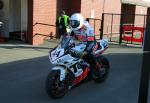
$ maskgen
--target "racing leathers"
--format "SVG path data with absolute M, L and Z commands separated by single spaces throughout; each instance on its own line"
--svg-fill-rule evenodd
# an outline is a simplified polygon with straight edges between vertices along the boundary
M 97 43 L 95 37 L 94 32 L 92 27 L 91 29 L 91 27 L 87 21 L 84 21 L 84 24 L 82 28 L 78 30 L 72 30 L 71 35 L 72 36 L 76 39 L 82 44 L 82 43 L 86 45 L 83 53 L 82 54 L 82 58 L 89 63 L 91 68 L 90 68 L 93 75 L 95 69 L 96 70 L 98 67 L 98 63 L 94 54 L 94 51 L 95 53 Z

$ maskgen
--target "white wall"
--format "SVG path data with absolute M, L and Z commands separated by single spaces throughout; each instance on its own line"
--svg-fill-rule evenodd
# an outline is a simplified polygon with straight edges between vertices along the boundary
M 27 8 L 28 0 L 21 0 L 21 31 L 27 31 L 27 19 L 28 21 L 27 17 L 28 19 L 28 13 L 27 15 L 28 8 L 27 10 L 28 6 Z
M 1 21 L 5 24 L 1 27 L 2 31 L 1 29 L 1 35 L 6 36 L 4 37 L 9 37 L 9 0 L 2 0 L 4 5 L 3 9 L 0 10 L 0 21 Z
M 21 1 L 19 0 L 10 0 L 10 4 L 9 2 L 10 6 L 10 8 L 9 6 L 10 10 L 9 13 L 10 11 L 9 16 L 10 14 L 9 18 L 10 17 L 9 19 L 10 23 L 9 21 L 10 26 L 9 24 L 9 30 L 10 32 L 17 31 L 21 31 Z
M 4 8 L 1 10 L 0 11 L 0 21 L 1 21 L 5 24 L 2 27 L 2 32 L 1 34 L 5 37 L 9 37 L 9 32 L 20 31 L 27 31 L 27 1 L 29 0 L 2 0 L 4 4 Z

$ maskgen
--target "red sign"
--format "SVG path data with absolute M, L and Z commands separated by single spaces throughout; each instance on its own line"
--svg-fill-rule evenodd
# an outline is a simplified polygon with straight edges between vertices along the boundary
M 127 26 L 123 26 L 123 35 L 122 39 L 126 41 L 137 42 L 138 42 L 142 43 L 143 41 L 143 37 L 145 29 L 146 28 L 141 27 Z

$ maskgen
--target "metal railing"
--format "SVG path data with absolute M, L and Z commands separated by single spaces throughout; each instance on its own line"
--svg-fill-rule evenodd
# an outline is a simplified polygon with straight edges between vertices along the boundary
M 101 21 L 103 20 L 96 18 L 87 18 L 86 20 L 88 21 L 93 28 L 94 30 L 95 36 L 99 39 L 100 38 L 101 26 Z
M 50 37 L 50 39 L 54 38 L 53 33 L 51 31 L 50 33 L 46 35 L 47 34 L 36 33 L 32 36 L 34 37 L 38 35 L 48 37 Z M 56 25 L 53 25 L 44 23 L 40 23 L 36 22 L 33 26 L 33 27 L 39 25 L 43 25 L 51 27 L 56 27 Z
M 125 42 L 122 37 L 123 37 L 124 33 L 123 35 L 124 30 L 123 32 L 123 27 L 127 25 L 130 26 L 130 25 L 136 28 L 137 27 L 145 28 L 146 26 L 147 20 L 147 16 L 149 15 L 137 14 L 119 14 L 107 13 L 103 13 L 102 15 L 101 30 L 101 39 L 106 37 L 111 42 L 115 42 L 120 44 L 123 43 L 130 43 L 130 42 Z M 131 40 L 131 45 L 132 44 L 137 44 L 136 42 L 132 42 Z M 130 17 L 133 19 L 132 21 L 130 18 Z M 140 44 L 142 44 L 141 42 Z

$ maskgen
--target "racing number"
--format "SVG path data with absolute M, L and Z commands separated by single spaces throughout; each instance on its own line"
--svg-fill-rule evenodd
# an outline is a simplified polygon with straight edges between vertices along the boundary
M 57 57 L 58 57 L 61 51 L 55 51 L 53 55 Z

